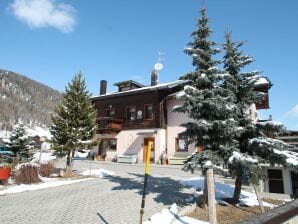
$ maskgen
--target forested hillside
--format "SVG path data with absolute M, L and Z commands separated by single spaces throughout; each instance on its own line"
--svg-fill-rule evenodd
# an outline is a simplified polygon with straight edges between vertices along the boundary
M 50 113 L 53 112 L 55 105 L 62 99 L 62 95 L 57 91 L 47 86 L 37 82 L 30 79 L 25 76 L 9 71 L 0 69 L 0 125 L 1 123 L 0 129 L 10 129 L 12 125 L 21 122 L 28 126 L 48 126 L 51 124 L 51 120 Z

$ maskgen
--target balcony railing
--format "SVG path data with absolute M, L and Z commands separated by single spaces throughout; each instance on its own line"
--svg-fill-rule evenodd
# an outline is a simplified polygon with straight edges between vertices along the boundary
M 122 130 L 122 125 L 123 121 L 124 120 L 110 117 L 99 117 L 101 118 L 97 118 L 97 120 L 98 128 L 97 133 L 110 132 L 118 132 Z

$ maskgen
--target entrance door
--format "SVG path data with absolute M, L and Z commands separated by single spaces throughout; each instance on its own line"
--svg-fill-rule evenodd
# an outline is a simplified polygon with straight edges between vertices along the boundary
M 154 163 L 155 159 L 155 153 L 154 138 L 144 138 L 144 142 L 143 155 L 143 162 L 145 163 L 146 161 L 148 149 L 148 145 L 149 141 L 152 141 L 153 143 L 153 148 L 151 149 L 150 158 L 150 162 L 153 163 Z
M 293 196 L 296 198 L 298 198 L 298 173 L 297 173 L 293 171 L 291 173 L 292 186 L 293 192 Z
M 269 192 L 272 193 L 279 193 L 283 194 L 284 193 L 284 189 L 283 180 L 282 170 L 274 169 L 268 169 L 268 174 Z

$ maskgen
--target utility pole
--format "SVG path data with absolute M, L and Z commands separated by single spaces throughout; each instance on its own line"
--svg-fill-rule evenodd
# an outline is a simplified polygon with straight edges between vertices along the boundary
M 140 214 L 140 224 L 143 224 L 143 219 L 145 204 L 146 191 L 148 179 L 150 166 L 150 157 L 151 151 L 153 148 L 153 141 L 149 141 L 148 144 L 146 159 L 145 173 L 144 180 L 144 185 L 142 197 L 142 200 Z

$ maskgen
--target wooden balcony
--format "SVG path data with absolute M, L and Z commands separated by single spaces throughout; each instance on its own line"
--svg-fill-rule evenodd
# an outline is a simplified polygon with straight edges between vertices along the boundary
M 100 117 L 98 118 L 97 119 L 98 128 L 97 131 L 98 134 L 103 133 L 120 132 L 122 129 L 122 125 L 123 121 L 122 119 L 118 119 L 110 117 Z

